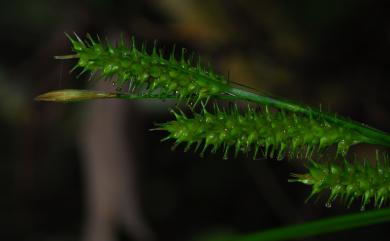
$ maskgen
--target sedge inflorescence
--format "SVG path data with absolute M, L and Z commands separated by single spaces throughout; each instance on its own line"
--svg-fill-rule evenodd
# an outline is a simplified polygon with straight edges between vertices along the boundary
M 345 157 L 350 147 L 358 143 L 385 144 L 390 142 L 388 136 L 373 129 L 365 128 L 350 120 L 337 118 L 321 111 L 312 111 L 310 107 L 295 105 L 291 103 L 235 89 L 227 79 L 200 65 L 200 61 L 194 64 L 191 57 L 187 58 L 184 48 L 178 60 L 174 49 L 166 58 L 163 52 L 154 45 L 150 52 L 145 45 L 138 46 L 133 38 L 127 42 L 123 38 L 115 45 L 87 35 L 87 40 L 82 40 L 76 34 L 73 38 L 67 35 L 76 54 L 55 57 L 59 59 L 79 59 L 74 69 L 82 69 L 80 74 L 88 72 L 95 76 L 111 81 L 117 88 L 116 92 L 112 93 L 71 90 L 54 91 L 38 96 L 37 100 L 68 102 L 102 98 L 124 98 L 128 99 L 145 98 L 172 98 L 190 103 L 192 113 L 188 116 L 180 110 L 172 111 L 176 119 L 162 124 L 154 129 L 169 132 L 164 140 L 175 139 L 174 147 L 185 143 L 185 152 L 194 146 L 195 151 L 200 151 L 201 157 L 209 149 L 213 154 L 222 148 L 224 160 L 233 152 L 235 157 L 240 153 L 249 154 L 255 159 L 259 156 L 282 159 L 287 155 L 291 157 L 311 159 L 314 153 L 319 153 L 331 146 L 336 146 L 336 157 Z M 310 161 L 307 174 L 293 174 L 294 179 L 290 180 L 313 186 L 310 197 L 325 191 L 330 191 L 327 207 L 337 198 L 344 200 L 348 206 L 356 199 L 361 199 L 363 209 L 369 202 L 379 208 L 390 199 L 390 168 L 387 157 L 374 166 L 364 163 L 321 163 Z M 216 105 L 212 112 L 206 111 L 206 103 L 213 97 L 229 100 L 241 100 L 264 104 L 262 111 L 249 107 L 243 112 L 236 107 L 225 111 Z M 197 103 L 202 103 L 201 111 L 196 112 Z M 270 110 L 266 105 L 272 105 L 275 109 Z
M 337 153 L 344 156 L 347 152 L 350 146 L 359 142 L 363 139 L 359 134 L 334 125 L 319 117 L 313 117 L 292 113 L 286 113 L 282 111 L 271 112 L 267 107 L 261 112 L 249 107 L 245 113 L 241 113 L 237 108 L 227 111 L 221 110 L 216 106 L 213 113 L 208 112 L 205 108 L 199 113 L 192 113 L 193 117 L 188 117 L 181 111 L 177 112 L 173 111 L 176 120 L 161 124 L 155 129 L 169 132 L 169 135 L 163 140 L 172 139 L 176 140 L 174 146 L 175 147 L 181 143 L 186 143 L 185 151 L 195 144 L 195 150 L 198 150 L 202 143 L 204 144 L 201 150 L 201 156 L 210 146 L 211 152 L 215 152 L 222 147 L 224 154 L 224 159 L 228 157 L 229 150 L 233 149 L 235 157 L 239 152 L 248 153 L 253 150 L 253 158 L 256 158 L 260 149 L 263 153 L 263 156 L 283 159 L 285 153 L 295 157 L 309 157 L 316 151 L 320 151 L 332 145 L 337 145 Z
M 376 207 L 380 208 L 384 204 L 388 202 L 390 198 L 390 169 L 388 157 L 386 156 L 381 160 L 377 159 L 374 165 L 365 161 L 363 163 L 359 162 L 351 163 L 347 161 L 340 163 L 322 163 L 311 161 L 307 168 L 308 168 L 308 173 L 304 174 L 291 174 L 295 178 L 289 181 L 298 182 L 312 186 L 312 190 L 309 198 L 317 194 L 327 191 L 330 193 L 327 203 L 328 208 L 335 199 L 340 198 L 349 207 L 356 199 L 361 199 L 361 209 L 364 210 L 365 206 L 371 203 Z
M 190 59 L 185 57 L 185 51 L 183 48 L 180 60 L 176 60 L 174 49 L 171 53 L 169 58 L 165 59 L 161 50 L 157 49 L 155 44 L 150 54 L 147 51 L 145 45 L 140 48 L 137 47 L 133 37 L 129 44 L 122 38 L 115 47 L 108 42 L 105 43 L 99 40 L 95 40 L 89 36 L 87 40 L 81 40 L 76 34 L 76 38 L 68 37 L 71 41 L 73 50 L 76 54 L 71 56 L 79 60 L 74 68 L 81 68 L 83 73 L 87 71 L 94 74 L 99 73 L 104 79 L 113 79 L 113 83 L 120 89 L 125 86 L 131 91 L 141 88 L 144 94 L 157 92 L 162 96 L 170 95 L 179 99 L 193 99 L 195 103 L 206 98 L 221 94 L 229 88 L 228 80 L 223 77 L 201 67 L 199 61 L 195 67 Z

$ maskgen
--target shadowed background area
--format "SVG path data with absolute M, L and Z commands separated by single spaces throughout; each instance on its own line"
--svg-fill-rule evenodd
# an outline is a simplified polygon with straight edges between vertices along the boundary
M 127 37 L 134 35 L 139 42 L 159 40 L 158 46 L 169 52 L 174 44 L 197 53 L 218 72 L 241 84 L 285 98 L 330 110 L 388 132 L 390 116 L 388 87 L 390 46 L 390 20 L 387 2 L 366 0 L 272 1 L 207 0 L 125 1 L 113 0 L 57 1 L 41 0 L 31 1 L 13 0 L 0 3 L 0 131 L 1 135 L 0 182 L 0 240 L 54 241 L 175 240 L 200 240 L 214 236 L 253 232 L 284 225 L 346 213 L 359 212 L 358 204 L 347 211 L 341 204 L 326 209 L 324 200 L 304 204 L 310 189 L 301 185 L 287 183 L 289 174 L 303 169 L 298 161 L 252 160 L 243 154 L 236 159 L 222 160 L 222 153 L 208 154 L 203 158 L 191 152 L 184 153 L 182 146 L 171 152 L 171 142 L 160 143 L 163 133 L 148 131 L 157 123 L 173 119 L 168 110 L 175 103 L 155 101 L 123 101 L 103 100 L 86 103 L 63 104 L 34 102 L 34 96 L 54 89 L 79 88 L 113 90 L 112 85 L 88 79 L 88 75 L 77 76 L 77 71 L 69 75 L 75 60 L 55 60 L 53 56 L 71 53 L 69 43 L 63 32 L 76 33 L 83 38 L 86 33 L 102 36 L 115 43 L 123 32 Z M 365 228 L 316 237 L 309 240 L 384 240 L 389 234 L 388 223 Z M 352 151 L 370 157 L 375 153 L 375 147 L 355 146 Z

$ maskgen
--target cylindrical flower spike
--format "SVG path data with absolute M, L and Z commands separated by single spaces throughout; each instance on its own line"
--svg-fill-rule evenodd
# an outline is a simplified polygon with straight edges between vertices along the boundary
M 80 68 L 82 73 L 86 72 L 97 73 L 106 79 L 113 79 L 114 84 L 120 89 L 126 85 L 129 91 L 133 91 L 139 87 L 145 92 L 151 94 L 156 92 L 161 93 L 161 97 L 168 95 L 174 96 L 180 99 L 193 99 L 195 104 L 202 100 L 225 92 L 230 87 L 227 80 L 222 76 L 215 74 L 210 70 L 206 70 L 199 66 L 193 66 L 190 60 L 186 59 L 183 50 L 180 61 L 176 61 L 174 50 L 168 59 L 165 59 L 155 45 L 150 55 L 146 50 L 145 45 L 140 49 L 136 48 L 134 37 L 128 46 L 122 38 L 116 46 L 112 46 L 109 42 L 105 43 L 93 39 L 92 37 L 88 36 L 88 40 L 84 41 L 78 37 L 74 38 L 67 35 L 72 44 L 74 55 L 57 56 L 56 58 L 68 59 L 69 58 L 77 58 L 78 62 L 74 68 Z
M 285 153 L 295 157 L 303 157 L 307 158 L 312 156 L 313 152 L 321 150 L 332 145 L 337 145 L 337 153 L 343 156 L 347 153 L 349 147 L 354 144 L 364 141 L 364 137 L 358 133 L 332 124 L 320 118 L 315 118 L 293 113 L 291 114 L 282 111 L 271 113 L 266 107 L 264 112 L 258 112 L 250 108 L 243 114 L 236 108 L 227 112 L 215 108 L 214 113 L 209 113 L 204 107 L 200 114 L 194 112 L 192 118 L 185 116 L 182 112 L 177 113 L 173 110 L 176 120 L 159 125 L 158 130 L 163 130 L 170 133 L 164 140 L 169 139 L 176 139 L 175 145 L 182 143 L 187 143 L 186 150 L 194 143 L 204 143 L 201 153 L 202 156 L 208 147 L 212 147 L 211 151 L 214 152 L 221 147 L 224 149 L 224 158 L 228 158 L 228 151 L 233 149 L 235 157 L 240 152 L 247 153 L 254 150 L 253 158 L 256 158 L 259 149 L 263 151 L 264 156 L 275 157 L 279 159 L 284 158 Z
M 313 186 L 309 199 L 315 195 L 325 191 L 329 191 L 329 197 L 327 201 L 327 206 L 331 206 L 331 203 L 335 201 L 335 199 L 340 198 L 349 207 L 355 200 L 360 199 L 361 201 L 361 209 L 364 210 L 366 205 L 372 203 L 375 207 L 379 208 L 389 200 L 390 196 L 390 168 L 387 155 L 380 161 L 378 157 L 374 166 L 366 161 L 362 163 L 356 161 L 352 164 L 345 161 L 342 163 L 322 163 L 311 161 L 307 168 L 308 168 L 308 173 L 304 174 L 291 174 L 294 179 L 288 180 L 292 182 L 300 182 L 304 184 Z

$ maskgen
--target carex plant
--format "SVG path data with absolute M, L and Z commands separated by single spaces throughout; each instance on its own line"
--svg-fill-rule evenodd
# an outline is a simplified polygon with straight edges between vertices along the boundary
M 292 174 L 291 182 L 297 182 L 312 186 L 310 197 L 324 192 L 329 194 L 327 206 L 339 197 L 348 207 L 355 201 L 360 201 L 363 209 L 368 203 L 379 208 L 386 204 L 390 197 L 390 167 L 387 157 L 369 161 L 357 160 L 347 160 L 347 154 L 351 146 L 362 143 L 390 146 L 390 135 L 361 123 L 318 109 L 254 92 L 248 91 L 236 85 L 223 76 L 215 73 L 210 67 L 204 68 L 200 63 L 187 55 L 184 49 L 177 54 L 174 49 L 168 57 L 154 45 L 150 51 L 144 44 L 139 45 L 133 38 L 126 40 L 122 38 L 118 43 L 114 44 L 89 36 L 84 41 L 76 35 L 72 37 L 67 35 L 72 45 L 73 54 L 55 57 L 59 59 L 78 59 L 74 69 L 80 69 L 81 73 L 88 72 L 96 78 L 111 81 L 117 88 L 116 92 L 109 93 L 84 90 L 62 90 L 49 92 L 38 96 L 36 100 L 68 102 L 103 98 L 140 99 L 148 98 L 163 99 L 175 99 L 191 110 L 191 114 L 185 114 L 178 106 L 172 110 L 174 120 L 158 124 L 154 130 L 167 132 L 165 140 L 173 139 L 173 147 L 183 144 L 184 150 L 193 149 L 202 156 L 207 152 L 213 153 L 222 150 L 224 159 L 241 152 L 247 154 L 255 159 L 260 156 L 281 159 L 285 157 L 306 159 L 307 174 Z M 326 162 L 316 160 L 316 156 L 329 150 L 333 146 L 337 148 L 333 159 Z M 209 99 L 219 99 L 218 104 L 222 101 L 232 103 L 229 108 L 215 104 L 210 108 Z M 248 103 L 248 107 L 240 109 L 234 104 L 239 101 Z

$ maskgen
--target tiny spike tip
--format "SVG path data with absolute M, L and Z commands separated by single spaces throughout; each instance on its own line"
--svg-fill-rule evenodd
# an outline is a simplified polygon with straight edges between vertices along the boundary
M 36 101 L 40 101 L 61 102 L 76 102 L 90 100 L 95 99 L 116 98 L 118 94 L 114 93 L 105 92 L 91 91 L 84 90 L 70 89 L 64 89 L 66 90 L 53 91 L 45 93 L 40 95 L 35 98 Z

